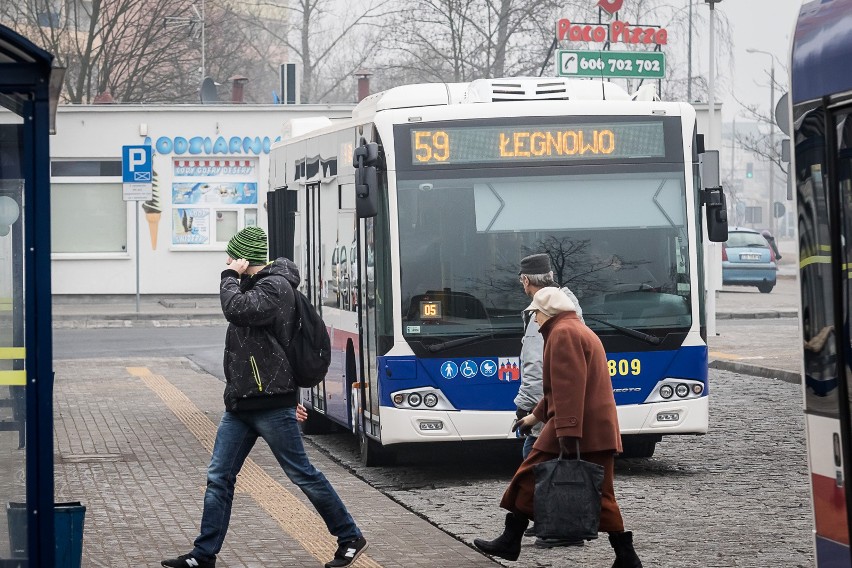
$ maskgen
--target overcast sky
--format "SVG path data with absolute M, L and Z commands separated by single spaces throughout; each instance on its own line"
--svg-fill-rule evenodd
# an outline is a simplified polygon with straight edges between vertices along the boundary
M 802 0 L 721 0 L 715 8 L 726 15 L 732 28 L 733 40 L 733 52 L 729 68 L 725 67 L 722 71 L 732 77 L 733 89 L 739 99 L 746 103 L 759 105 L 764 110 L 769 107 L 770 97 L 768 74 L 770 66 L 770 56 L 763 54 L 751 54 L 745 51 L 749 48 L 759 49 L 773 53 L 776 57 L 775 69 L 777 81 L 786 86 L 789 82 L 787 75 L 790 41 Z M 734 111 L 739 111 L 741 107 L 734 98 L 730 89 L 716 90 L 716 99 L 723 101 L 723 121 L 731 121 Z M 707 56 L 701 57 L 702 72 L 706 73 Z M 705 4 L 695 9 L 709 10 Z M 701 49 L 709 50 L 705 42 Z M 776 88 L 776 100 L 781 95 Z

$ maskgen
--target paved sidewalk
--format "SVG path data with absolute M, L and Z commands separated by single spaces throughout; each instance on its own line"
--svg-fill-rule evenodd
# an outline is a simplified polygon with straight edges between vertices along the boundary
M 221 383 L 183 358 L 56 360 L 55 407 L 56 456 L 55 479 L 57 501 L 79 500 L 87 505 L 82 566 L 159 566 L 159 560 L 190 551 L 199 526 L 206 473 L 216 429 L 222 412 Z M 336 544 L 304 495 L 288 481 L 263 441 L 254 448 L 238 480 L 230 529 L 217 563 L 220 568 L 274 566 L 316 568 L 332 558 Z M 400 567 L 447 568 L 496 566 L 495 563 L 379 492 L 312 447 L 306 446 L 312 461 L 331 480 L 371 545 L 354 566 L 362 568 Z

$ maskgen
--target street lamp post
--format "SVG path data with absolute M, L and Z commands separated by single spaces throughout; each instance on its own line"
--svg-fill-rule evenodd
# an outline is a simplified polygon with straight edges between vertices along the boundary
M 708 337 L 716 337 L 716 293 L 722 283 L 721 270 L 721 250 L 718 244 L 713 242 L 707 242 L 705 258 L 706 270 L 706 287 L 705 302 L 707 330 Z M 723 0 L 705 0 L 710 9 L 709 20 L 709 51 L 708 118 L 707 147 L 719 149 L 716 145 L 715 118 L 715 4 Z
M 769 214 L 770 218 L 769 229 L 774 236 L 776 231 L 775 224 L 775 208 L 774 183 L 775 121 L 772 115 L 775 107 L 775 58 L 773 54 L 762 50 L 750 48 L 746 50 L 749 53 L 761 53 L 769 56 L 771 61 L 770 80 L 770 105 L 769 109 L 770 125 L 770 135 L 769 139 L 770 143 L 769 166 Z

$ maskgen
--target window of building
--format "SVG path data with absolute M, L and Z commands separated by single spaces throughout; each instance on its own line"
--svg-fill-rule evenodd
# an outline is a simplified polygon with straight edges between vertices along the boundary
M 51 233 L 52 253 L 127 253 L 127 209 L 122 197 L 122 188 L 120 183 L 51 183 Z
M 757 224 L 762 223 L 762 208 L 760 207 L 747 206 L 745 209 L 745 223 L 755 223 Z

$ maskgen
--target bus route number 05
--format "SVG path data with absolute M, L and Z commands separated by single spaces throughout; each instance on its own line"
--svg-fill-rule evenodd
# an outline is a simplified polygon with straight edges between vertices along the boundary
M 427 163 L 433 161 L 443 162 L 449 159 L 450 153 L 449 137 L 447 133 L 439 130 L 434 132 L 430 131 L 417 131 L 414 133 L 415 159 L 421 163 Z
M 618 360 L 608 360 L 608 369 L 611 377 L 618 376 L 639 375 L 641 371 L 641 361 L 638 359 L 632 359 L 630 360 L 624 359 Z

